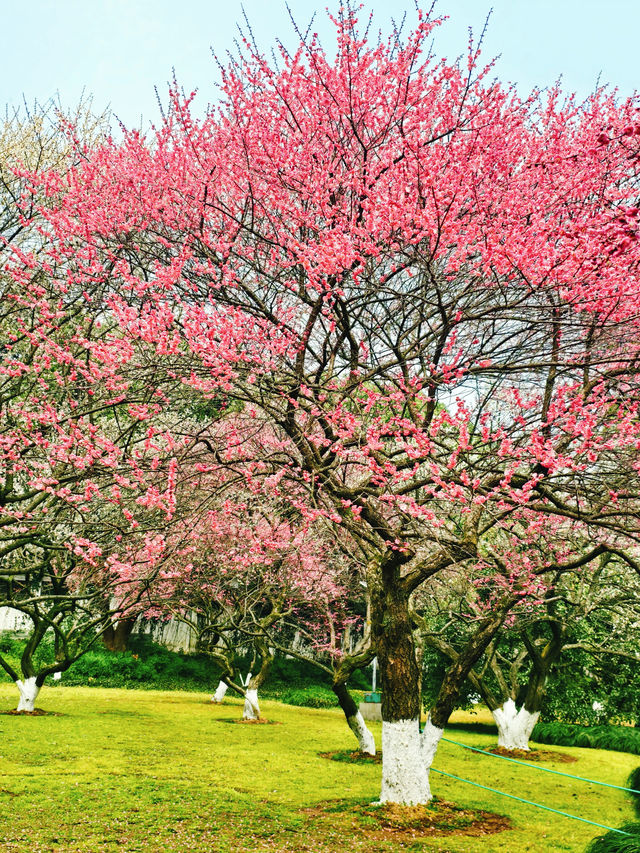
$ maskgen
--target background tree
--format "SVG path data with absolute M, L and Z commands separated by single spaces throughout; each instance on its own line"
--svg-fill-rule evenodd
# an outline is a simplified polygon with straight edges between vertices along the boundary
M 71 120 L 49 108 L 11 117 L 0 133 L 0 228 L 0 605 L 21 611 L 32 624 L 21 660 L 20 673 L 6 660 L 0 663 L 21 690 L 21 708 L 31 710 L 37 693 L 49 672 L 65 670 L 111 622 L 134 612 L 130 581 L 149 582 L 164 551 L 163 531 L 176 511 L 174 496 L 180 442 L 169 432 L 162 405 L 174 381 L 161 374 L 105 309 L 101 281 L 76 280 L 66 258 L 74 256 L 77 244 L 54 248 L 46 222 L 46 211 L 56 200 L 76 161 L 87 155 L 103 127 L 83 106 Z M 56 655 L 38 668 L 35 662 L 42 644 L 51 639 Z M 182 415 L 174 408 L 172 425 Z
M 638 660 L 629 643 L 635 644 L 635 632 L 628 627 L 638 620 L 638 577 L 611 555 L 603 555 L 586 569 L 568 570 L 545 579 L 545 588 L 537 601 L 522 601 L 510 613 L 503 628 L 494 637 L 482 657 L 469 672 L 469 689 L 482 699 L 492 713 L 498 729 L 498 746 L 507 749 L 528 750 L 532 731 L 542 712 L 546 717 L 575 720 L 602 717 L 616 704 L 616 689 L 601 704 L 597 697 L 606 690 L 595 690 L 598 679 L 593 670 L 601 670 L 605 660 L 610 667 Z M 458 662 L 473 624 L 483 614 L 475 591 L 467 586 L 456 599 L 450 589 L 438 590 L 438 582 L 432 585 L 419 617 L 425 643 L 444 657 L 445 661 Z M 627 683 L 627 709 L 636 701 L 630 697 Z M 584 693 L 588 683 L 591 693 Z
M 0 606 L 12 608 L 27 617 L 29 628 L 23 642 L 18 668 L 4 653 L 0 653 L 0 666 L 17 686 L 20 697 L 17 710 L 31 712 L 47 676 L 65 671 L 95 644 L 106 627 L 114 621 L 135 618 L 145 606 L 140 600 L 141 591 L 152 581 L 164 549 L 147 540 L 141 547 L 136 559 L 130 554 L 128 571 L 136 564 L 139 570 L 135 585 L 123 578 L 119 571 L 79 556 L 62 548 L 31 549 L 28 553 L 29 561 L 17 563 L 15 551 L 3 564 L 0 576 Z
M 348 679 L 355 669 L 370 662 L 373 656 L 367 633 L 353 651 L 344 647 L 344 631 L 358 620 L 345 607 L 348 589 L 353 583 L 353 573 L 324 533 L 321 524 L 310 524 L 287 504 L 222 483 L 214 490 L 209 470 L 194 489 L 195 481 L 190 481 L 191 499 L 198 494 L 208 509 L 192 530 L 192 547 L 185 551 L 183 565 L 175 564 L 169 577 L 155 588 L 155 613 L 167 612 L 188 624 L 198 638 L 198 648 L 208 654 L 222 669 L 222 678 L 213 700 L 222 701 L 228 685 L 245 698 L 244 719 L 259 718 L 258 689 L 265 681 L 276 651 L 305 660 L 331 678 L 333 690 L 362 749 L 375 755 L 375 743 L 347 688 Z M 239 673 L 238 660 L 241 648 L 251 648 L 253 656 L 247 680 Z M 212 493 L 219 492 L 218 500 L 212 499 Z

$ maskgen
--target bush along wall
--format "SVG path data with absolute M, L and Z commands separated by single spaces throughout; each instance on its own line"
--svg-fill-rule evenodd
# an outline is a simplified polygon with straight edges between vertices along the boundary
M 583 726 L 554 721 L 549 722 L 538 722 L 533 730 L 531 739 L 539 743 L 620 751 L 640 755 L 640 729 L 628 726 L 601 725 L 593 726 Z
M 130 637 L 128 650 L 124 652 L 111 652 L 98 644 L 77 661 L 64 674 L 61 681 L 47 680 L 47 685 L 87 686 L 140 689 L 200 691 L 205 692 L 214 690 L 220 678 L 220 668 L 204 654 L 173 652 L 155 643 L 146 635 Z M 294 705 L 320 708 L 337 706 L 337 700 L 330 686 L 330 679 L 312 665 L 299 660 L 276 656 L 269 679 L 262 692 L 263 696 Z M 24 641 L 7 631 L 0 635 L 0 647 L 10 663 L 18 667 Z M 54 663 L 55 658 L 53 643 L 45 641 L 38 650 L 38 662 Z M 349 685 L 357 690 L 366 690 L 369 685 L 368 674 L 356 671 Z M 240 669 L 246 674 L 251 661 L 239 655 L 237 662 Z M 5 674 L 0 670 L 0 679 Z

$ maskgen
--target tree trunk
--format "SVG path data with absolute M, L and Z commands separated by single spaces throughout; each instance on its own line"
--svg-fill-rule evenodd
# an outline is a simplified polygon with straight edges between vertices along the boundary
M 114 652 L 123 652 L 127 650 L 128 640 L 133 630 L 136 620 L 132 618 L 119 619 L 115 627 L 112 623 L 103 631 L 102 640 L 104 647 L 108 650 Z
M 258 700 L 258 690 L 266 680 L 273 661 L 273 655 L 267 644 L 258 639 L 256 642 L 256 652 L 260 657 L 261 663 L 259 671 L 254 675 L 248 678 L 245 693 L 245 701 L 243 711 L 243 719 L 247 720 L 260 718 L 260 710 Z
M 258 689 L 247 688 L 245 692 L 245 700 L 243 710 L 243 720 L 256 720 L 260 718 L 260 709 L 258 699 Z
M 372 734 L 368 728 L 355 702 L 351 696 L 344 682 L 340 682 L 332 684 L 332 688 L 345 715 L 348 724 L 358 741 L 359 747 L 362 753 L 374 756 L 376 752 L 375 742 Z
M 429 781 L 429 773 L 443 730 L 438 728 L 427 722 L 424 732 L 420 735 L 418 718 L 401 721 L 383 721 L 382 730 L 383 772 L 380 801 L 405 805 L 427 804 L 432 798 Z
M 526 636 L 526 632 L 521 633 L 531 656 L 531 666 L 526 687 L 522 692 L 522 696 L 517 697 L 521 704 L 519 710 L 513 696 L 504 701 L 501 707 L 491 710 L 498 729 L 498 746 L 507 749 L 529 750 L 529 740 L 540 713 L 544 700 L 548 675 L 552 663 L 558 659 L 563 647 L 564 632 L 556 628 L 552 639 L 540 653 L 531 640 Z
M 429 782 L 429 771 L 441 732 L 437 733 L 431 725 L 423 738 L 420 733 L 420 671 L 416 659 L 408 596 L 398 587 L 397 578 L 387 579 L 384 588 L 372 594 L 372 633 L 377 651 L 382 691 L 382 780 L 380 802 L 406 805 L 427 804 L 432 798 Z
M 220 680 L 215 692 L 211 699 L 212 702 L 218 704 L 222 703 L 228 689 L 228 685 L 222 680 Z
M 462 686 L 472 671 L 474 665 L 478 661 L 501 626 L 513 600 L 503 601 L 503 606 L 477 624 L 476 631 L 470 638 L 461 652 L 456 654 L 446 672 L 430 715 L 430 719 L 434 726 L 443 729 L 459 700 Z
M 502 624 L 509 605 L 508 601 L 503 608 L 488 616 L 477 625 L 477 630 L 468 641 L 461 653 L 457 654 L 446 672 L 435 703 L 431 711 L 422 736 L 423 759 L 430 768 L 436 753 L 438 744 L 444 732 L 444 728 L 459 700 L 462 687 L 475 664 L 480 658 Z
M 40 685 L 37 685 L 35 676 L 23 679 L 15 682 L 20 694 L 20 699 L 17 708 L 18 711 L 23 711 L 32 712 L 35 708 L 35 702 L 40 690 Z
M 518 709 L 514 700 L 510 698 L 503 703 L 502 707 L 491 711 L 498 729 L 498 746 L 510 750 L 529 750 L 529 740 L 534 727 L 539 717 L 540 711 L 530 712 L 523 706 Z

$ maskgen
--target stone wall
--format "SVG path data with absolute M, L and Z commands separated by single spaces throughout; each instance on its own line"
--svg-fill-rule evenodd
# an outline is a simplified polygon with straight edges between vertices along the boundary
M 5 606 L 0 608 L 0 632 L 6 631 L 22 635 L 28 633 L 32 623 L 28 617 L 19 611 Z

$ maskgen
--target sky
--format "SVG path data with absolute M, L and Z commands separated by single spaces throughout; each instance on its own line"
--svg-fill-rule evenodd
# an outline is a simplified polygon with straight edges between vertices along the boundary
M 199 89 L 197 102 L 203 106 L 216 100 L 217 69 L 211 51 L 222 59 L 238 34 L 237 23 L 244 23 L 243 8 L 260 48 L 268 54 L 278 38 L 290 49 L 297 41 L 284 0 L 59 0 L 3 0 L 0 47 L 6 68 L 0 78 L 0 104 L 13 108 L 24 100 L 44 102 L 57 94 L 64 107 L 73 108 L 83 94 L 93 96 L 93 109 L 99 113 L 108 108 L 126 126 L 148 127 L 159 115 L 154 86 L 164 100 L 173 69 L 184 90 Z M 599 80 L 616 87 L 624 97 L 640 86 L 637 57 L 637 34 L 640 29 L 640 0 L 437 0 L 436 14 L 450 18 L 436 33 L 434 53 L 453 59 L 466 52 L 469 25 L 478 37 L 489 12 L 493 8 L 484 42 L 483 59 L 499 57 L 494 75 L 502 80 L 516 83 L 521 94 L 551 85 L 561 76 L 564 90 L 586 98 Z M 305 30 L 315 10 L 314 28 L 328 49 L 332 43 L 332 28 L 325 7 L 335 11 L 338 0 L 289 0 L 289 7 L 300 28 Z M 375 28 L 389 33 L 391 17 L 398 22 L 406 10 L 409 22 L 415 20 L 414 0 L 365 0 L 365 12 L 373 11 Z

